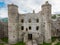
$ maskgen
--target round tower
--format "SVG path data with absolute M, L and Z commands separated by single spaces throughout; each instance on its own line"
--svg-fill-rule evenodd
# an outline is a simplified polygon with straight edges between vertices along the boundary
M 17 42 L 18 41 L 17 30 L 17 23 L 16 20 L 17 22 L 16 18 L 18 14 L 18 6 L 17 6 L 13 4 L 9 4 L 8 7 L 8 42 L 11 44 L 13 44 Z
M 42 5 L 42 9 L 43 15 L 50 16 L 51 16 L 51 4 L 47 3 L 49 2 L 47 0 L 46 3 Z
M 17 6 L 13 4 L 9 4 L 8 7 L 8 16 L 12 16 L 13 17 L 17 16 L 18 12 L 18 6 Z
M 44 31 L 45 35 L 44 33 L 45 39 L 44 41 L 47 43 L 50 43 L 51 41 L 51 22 L 50 24 L 51 20 L 51 4 L 47 3 L 49 2 L 47 0 L 46 3 L 42 5 L 42 7 L 43 19 L 45 26 L 45 33 Z

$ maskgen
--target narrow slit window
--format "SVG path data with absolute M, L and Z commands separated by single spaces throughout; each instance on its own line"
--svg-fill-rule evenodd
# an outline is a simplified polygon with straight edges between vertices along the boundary
M 37 24 L 39 21 L 39 19 L 36 19 Z
M 31 23 L 31 19 L 29 19 L 29 23 Z
M 24 26 L 21 26 L 21 30 L 24 30 Z
M 24 23 L 24 19 L 21 19 L 21 22 Z
M 38 27 L 37 25 L 36 30 L 39 30 L 39 26 Z
M 29 30 L 31 30 L 31 26 L 29 26 Z

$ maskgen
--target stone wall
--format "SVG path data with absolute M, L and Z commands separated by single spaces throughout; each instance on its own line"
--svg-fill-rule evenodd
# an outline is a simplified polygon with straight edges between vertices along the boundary
M 4 30 L 2 22 L 0 22 L 0 38 L 3 38 L 4 36 Z
M 58 18 L 54 21 L 52 19 L 52 31 L 51 29 L 52 33 L 51 31 L 52 37 L 59 37 L 60 35 L 60 17 L 56 17 Z
M 13 4 L 9 5 L 8 6 L 8 42 L 11 44 L 17 43 L 18 41 L 18 32 L 20 31 L 17 31 L 17 22 L 18 10 L 18 6 L 17 6 Z
M 4 22 L 1 22 L 0 20 L 0 38 L 8 37 L 8 24 Z

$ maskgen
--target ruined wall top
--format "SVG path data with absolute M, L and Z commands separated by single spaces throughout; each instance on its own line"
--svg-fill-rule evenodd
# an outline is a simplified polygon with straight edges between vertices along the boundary
M 46 6 L 50 6 L 52 5 L 48 3 L 50 2 L 46 1 L 45 4 L 42 5 L 42 7 Z
M 17 5 L 13 4 L 8 4 L 8 6 L 12 6 L 19 7 Z

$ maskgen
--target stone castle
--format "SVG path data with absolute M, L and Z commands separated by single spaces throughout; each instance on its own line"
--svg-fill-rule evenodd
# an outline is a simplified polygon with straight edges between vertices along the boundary
M 29 41 L 33 41 L 33 40 L 37 42 L 38 44 L 42 44 L 43 42 L 50 43 L 51 43 L 51 14 L 52 16 L 51 11 L 51 4 L 47 3 L 49 2 L 47 0 L 46 3 L 41 6 L 41 10 L 42 9 L 39 13 L 35 13 L 35 11 L 32 12 L 34 13 L 20 14 L 18 12 L 18 6 L 13 4 L 9 4 L 8 7 L 8 41 L 11 45 L 12 44 L 16 43 L 20 41 L 24 41 L 25 43 Z

